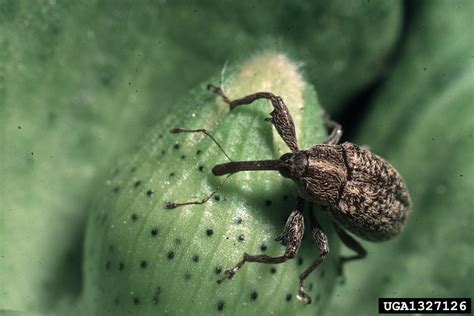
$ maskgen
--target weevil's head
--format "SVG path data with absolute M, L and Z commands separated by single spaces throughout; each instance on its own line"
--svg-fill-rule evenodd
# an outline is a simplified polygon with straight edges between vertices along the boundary
M 306 172 L 308 164 L 308 157 L 304 152 L 300 151 L 293 153 L 286 153 L 280 157 L 281 166 L 279 169 L 280 174 L 284 177 L 293 179 L 295 180 L 300 178 Z

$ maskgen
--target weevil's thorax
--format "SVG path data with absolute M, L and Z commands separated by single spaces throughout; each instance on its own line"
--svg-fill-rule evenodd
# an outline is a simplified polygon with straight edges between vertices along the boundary
M 308 162 L 306 170 L 299 179 L 295 179 L 300 195 L 309 201 L 328 206 L 334 205 L 339 199 L 342 191 L 346 182 L 347 170 L 344 162 L 343 151 L 339 145 L 316 145 L 304 151 L 307 157 Z

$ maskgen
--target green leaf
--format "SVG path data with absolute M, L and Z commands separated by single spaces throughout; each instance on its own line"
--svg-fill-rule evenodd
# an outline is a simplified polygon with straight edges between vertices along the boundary
M 88 314 L 120 314 L 128 311 L 143 314 L 219 314 L 223 308 L 226 313 L 242 313 L 254 315 L 273 312 L 279 314 L 313 314 L 326 305 L 334 285 L 338 243 L 328 226 L 327 232 L 331 241 L 331 256 L 306 282 L 307 289 L 316 302 L 309 307 L 297 299 L 298 276 L 319 254 L 308 234 L 297 259 L 275 266 L 248 263 L 231 279 L 219 285 L 215 282 L 223 276 L 223 270 L 234 266 L 246 252 L 253 254 L 265 253 L 274 256 L 283 254 L 285 248 L 274 240 L 282 231 L 286 218 L 295 206 L 295 196 L 291 181 L 285 180 L 276 172 L 246 172 L 233 175 L 214 199 L 203 205 L 192 205 L 169 210 L 164 208 L 165 203 L 201 199 L 218 186 L 222 179 L 212 175 L 210 171 L 213 165 L 227 161 L 215 144 L 200 134 L 169 134 L 168 129 L 176 127 L 209 129 L 234 161 L 276 158 L 288 151 L 274 130 L 264 119 L 272 109 L 268 101 L 258 101 L 251 105 L 229 112 L 228 106 L 219 100 L 202 85 L 193 92 L 178 110 L 158 123 L 135 154 L 125 156 L 116 174 L 109 178 L 90 217 L 87 234 L 85 266 L 86 279 L 81 312 Z M 320 110 L 313 88 L 302 79 L 295 65 L 282 54 L 263 52 L 224 74 L 222 84 L 231 99 L 259 91 L 271 91 L 286 100 L 303 144 L 322 142 L 325 136 Z

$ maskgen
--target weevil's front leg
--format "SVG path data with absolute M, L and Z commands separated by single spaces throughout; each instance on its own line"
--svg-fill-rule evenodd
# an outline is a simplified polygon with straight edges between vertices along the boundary
M 367 252 L 361 245 L 361 244 L 348 234 L 337 224 L 333 222 L 333 226 L 335 227 L 336 232 L 341 240 L 347 247 L 356 252 L 356 254 L 351 256 L 341 256 L 339 263 L 339 272 L 338 270 L 339 275 L 343 275 L 343 268 L 344 264 L 350 261 L 355 260 L 362 259 L 367 256 Z
M 268 264 L 276 264 L 286 262 L 286 261 L 295 257 L 300 246 L 304 231 L 304 222 L 303 211 L 305 203 L 304 199 L 298 198 L 296 207 L 287 220 L 285 227 L 281 236 L 276 239 L 286 246 L 285 252 L 282 256 L 272 257 L 265 255 L 251 255 L 244 253 L 243 259 L 233 268 L 225 271 L 225 277 L 217 281 L 219 283 L 226 279 L 232 279 L 238 270 L 240 270 L 246 262 L 254 262 Z
M 273 106 L 274 110 L 270 113 L 271 117 L 266 119 L 272 123 L 291 151 L 295 152 L 299 150 L 296 135 L 294 123 L 286 105 L 281 97 L 280 97 L 268 92 L 260 92 L 237 99 L 231 100 L 225 95 L 222 89 L 211 84 L 206 87 L 214 93 L 222 97 L 225 102 L 230 105 L 230 110 L 232 110 L 240 105 L 249 104 L 258 99 L 266 99 L 270 100 Z
M 335 121 L 331 120 L 328 114 L 325 112 L 323 115 L 324 124 L 326 128 L 331 129 L 331 132 L 324 142 L 324 144 L 327 144 L 334 145 L 338 144 L 341 138 L 343 133 L 341 125 Z
M 304 291 L 304 281 L 324 260 L 329 251 L 329 247 L 328 240 L 326 235 L 317 221 L 313 213 L 311 208 L 309 214 L 310 218 L 311 230 L 312 237 L 319 249 L 320 253 L 319 257 L 314 261 L 311 264 L 304 272 L 300 274 L 299 278 L 300 280 L 299 285 L 299 289 L 298 298 L 302 299 L 306 304 L 310 304 L 312 300 L 310 296 Z

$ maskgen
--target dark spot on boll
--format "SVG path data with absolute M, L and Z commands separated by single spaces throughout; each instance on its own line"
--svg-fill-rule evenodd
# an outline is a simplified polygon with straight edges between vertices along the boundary
M 138 215 L 134 213 L 134 214 L 131 215 L 131 219 L 132 221 L 136 221 L 138 219 Z
M 218 202 L 219 200 L 220 202 L 221 198 L 219 194 L 215 194 L 214 196 L 214 200 Z
M 197 150 L 196 153 L 196 155 L 199 155 L 203 152 L 201 150 Z
M 187 157 L 184 155 L 182 155 L 181 158 L 183 160 Z
M 217 304 L 217 310 L 219 311 L 223 311 L 225 303 L 223 301 L 219 301 Z
M 20 126 L 18 126 L 18 129 L 22 129 L 22 127 Z
M 142 260 L 140 263 L 140 267 L 143 269 L 147 268 L 148 264 L 146 260 Z
M 165 155 L 166 151 L 164 150 L 162 150 L 161 153 L 163 155 Z
M 113 245 L 109 245 L 109 248 L 108 248 L 110 252 L 114 252 L 115 251 L 115 247 Z
M 274 274 L 276 273 L 276 268 L 272 267 L 270 270 L 271 273 Z
M 163 138 L 163 134 L 159 134 L 158 138 L 159 136 L 159 139 L 162 139 Z
M 321 269 L 320 278 L 324 278 L 325 274 L 325 270 L 323 269 L 322 271 Z
M 303 263 L 303 258 L 302 257 L 298 257 L 297 263 L 300 267 Z
M 121 271 L 124 269 L 124 263 L 122 262 L 120 262 L 118 266 L 118 270 Z
M 260 249 L 263 253 L 264 252 L 267 250 L 267 245 L 266 244 L 262 244 L 260 247 Z
M 133 297 L 133 301 L 132 299 L 134 305 L 139 305 L 140 304 L 140 300 L 139 297 L 135 297 L 137 296 Z
M 177 238 L 176 240 L 175 238 L 175 243 L 176 245 L 180 245 L 182 243 L 181 239 Z
M 207 236 L 212 236 L 214 233 L 212 229 L 207 229 L 206 232 Z
M 287 294 L 285 298 L 288 303 L 292 298 L 292 294 Z
M 218 266 L 214 269 L 215 274 L 220 274 L 222 271 L 222 267 Z
M 120 303 L 119 298 L 120 297 L 115 297 L 113 301 L 114 304 L 117 305 Z
M 198 167 L 198 170 L 201 172 L 203 172 L 204 168 L 205 167 L 201 165 L 201 166 Z
M 172 171 L 169 175 L 169 177 L 174 177 L 175 175 L 174 171 L 173 173 Z
M 314 285 L 312 284 L 314 283 L 310 283 L 308 287 L 309 291 L 312 291 Z
M 255 291 L 253 291 L 250 295 L 250 299 L 254 301 L 258 298 L 258 293 Z
M 136 167 L 132 167 L 130 171 L 132 172 L 130 173 L 134 173 L 136 171 Z
M 168 251 L 167 258 L 170 260 L 174 259 L 175 255 L 175 252 L 174 251 L 170 251 L 169 253 Z
M 240 217 L 236 219 L 235 222 L 237 224 L 241 224 L 243 222 L 242 217 L 241 219 Z
M 135 188 L 139 187 L 141 185 L 141 181 L 139 180 L 135 182 L 134 185 Z
M 286 200 L 284 201 L 288 200 L 289 196 L 288 198 L 288 195 L 284 195 L 283 198 L 283 200 Z
M 146 193 L 148 197 L 149 195 L 149 197 L 153 196 L 154 192 L 152 190 L 148 190 Z
M 105 264 L 105 268 L 106 270 L 110 270 L 111 265 L 110 261 L 107 261 Z
M 266 199 L 265 204 L 267 207 L 272 205 L 272 201 L 271 200 L 267 200 Z
M 193 261 L 195 262 L 199 262 L 199 256 L 198 255 L 194 255 L 192 258 Z
M 151 231 L 151 235 L 154 237 L 158 235 L 158 229 L 157 228 L 153 228 Z
M 244 241 L 245 240 L 245 236 L 242 234 L 240 235 L 239 235 L 237 239 L 240 241 Z
M 190 280 L 192 276 L 190 273 L 185 273 L 184 278 L 186 280 Z
M 180 148 L 180 146 L 177 142 L 176 144 L 174 144 L 173 148 L 176 150 Z
M 113 188 L 113 192 L 116 193 L 118 193 L 120 190 L 120 186 L 117 186 Z

